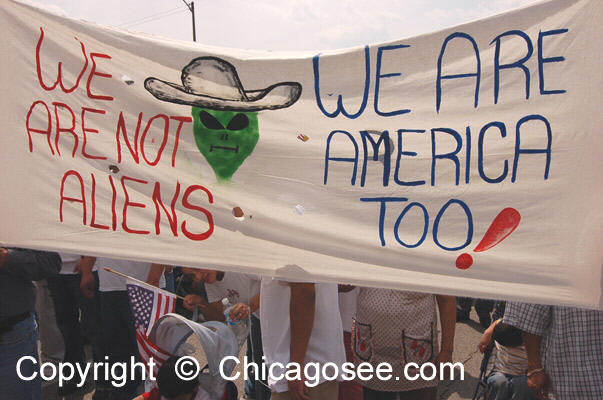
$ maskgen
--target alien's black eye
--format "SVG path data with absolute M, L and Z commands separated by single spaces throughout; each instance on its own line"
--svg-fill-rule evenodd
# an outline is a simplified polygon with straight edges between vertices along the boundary
M 245 129 L 248 125 L 249 124 L 249 120 L 247 116 L 244 114 L 240 113 L 236 115 L 230 120 L 230 121 L 227 127 L 228 130 L 233 130 L 233 131 Z
M 199 114 L 200 119 L 204 126 L 212 130 L 223 130 L 224 128 L 220 122 L 213 116 L 207 112 L 202 110 Z

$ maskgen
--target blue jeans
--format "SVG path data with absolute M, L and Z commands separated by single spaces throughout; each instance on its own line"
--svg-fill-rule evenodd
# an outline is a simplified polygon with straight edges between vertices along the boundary
M 536 400 L 533 396 L 527 384 L 527 377 L 524 375 L 512 375 L 499 372 L 493 372 L 487 377 L 487 382 L 489 390 L 489 400 Z
M 13 400 L 41 400 L 41 386 L 42 382 L 39 373 L 38 342 L 38 333 L 35 319 L 32 314 L 31 316 L 13 326 L 11 330 L 5 333 L 0 336 L 0 397 Z M 19 378 L 16 369 L 19 359 L 25 356 L 31 356 L 36 360 L 36 364 L 28 360 L 23 361 L 20 367 L 21 376 L 28 377 L 37 372 L 37 377 L 32 380 L 26 381 Z

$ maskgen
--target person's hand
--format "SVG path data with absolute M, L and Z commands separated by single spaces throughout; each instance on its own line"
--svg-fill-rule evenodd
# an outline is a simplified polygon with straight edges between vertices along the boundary
M 305 384 L 305 379 L 300 379 L 298 380 L 288 380 L 288 387 L 290 395 L 293 400 L 310 400 L 308 393 L 308 388 Z
M 250 309 L 248 305 L 244 303 L 237 303 L 230 309 L 229 316 L 230 320 L 235 321 L 242 320 L 246 319 L 249 315 L 250 313 Z
M 548 376 L 544 370 L 531 375 L 527 379 L 527 383 L 532 393 L 536 398 L 540 400 L 544 400 L 548 399 L 548 397 L 550 382 Z
M 481 338 L 478 344 L 478 348 L 479 350 L 482 354 L 485 352 L 492 342 L 492 337 L 489 333 L 484 333 Z
M 186 295 L 183 301 L 183 304 L 185 308 L 191 311 L 194 311 L 196 307 L 203 303 L 203 299 L 201 296 L 193 294 L 188 294 L 190 295 Z
M 83 294 L 86 298 L 90 299 L 94 299 L 95 289 L 95 280 L 94 275 L 90 272 L 81 272 L 80 270 L 81 276 L 80 287 Z
M 0 269 L 2 268 L 8 257 L 8 251 L 6 248 L 0 247 Z
M 452 355 L 453 351 L 451 350 L 446 349 L 442 349 L 439 353 L 435 360 L 435 364 L 437 365 L 443 363 L 448 363 L 452 362 Z

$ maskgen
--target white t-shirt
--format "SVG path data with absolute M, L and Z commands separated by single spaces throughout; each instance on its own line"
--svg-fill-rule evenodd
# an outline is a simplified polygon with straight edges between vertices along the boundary
M 61 271 L 58 273 L 63 274 L 75 274 L 74 268 L 75 270 L 76 265 L 80 258 L 78 254 L 64 253 L 60 252 L 59 254 L 61 258 L 62 264 Z
M 116 274 L 105 270 L 104 267 L 108 267 L 131 277 L 146 282 L 151 265 L 151 263 L 112 259 L 106 258 L 97 258 L 94 266 L 98 268 L 99 282 L 99 289 L 101 292 L 114 291 L 126 291 L 126 279 Z M 165 287 L 165 280 L 162 273 L 160 281 L 160 287 Z
M 339 308 L 341 316 L 343 329 L 346 332 L 351 332 L 352 324 L 352 320 L 356 314 L 357 302 L 359 288 L 357 287 L 352 290 L 353 291 L 339 293 Z
M 304 361 L 305 363 L 314 362 L 321 364 L 331 362 L 338 366 L 341 374 L 341 367 L 345 361 L 345 352 L 343 338 L 343 332 L 338 305 L 338 293 L 337 284 L 315 283 L 315 314 L 314 322 Z M 276 363 L 286 364 L 290 362 L 290 303 L 291 293 L 288 282 L 266 277 L 262 277 L 260 308 L 262 312 L 261 326 L 263 347 L 267 366 Z M 269 378 L 268 382 L 272 391 L 281 392 L 289 391 L 287 382 L 284 378 L 277 381 Z M 275 375 L 286 372 L 275 367 L 274 369 Z M 331 376 L 335 372 L 327 367 L 327 375 Z M 319 383 L 325 381 L 324 376 L 319 376 Z M 317 372 L 310 369 L 309 374 L 313 375 Z
M 220 301 L 226 297 L 232 304 L 241 303 L 247 303 L 260 292 L 261 280 L 258 276 L 249 274 L 230 272 L 225 272 L 222 280 L 210 284 L 206 283 L 205 286 L 209 303 Z M 252 313 L 259 319 L 259 309 Z

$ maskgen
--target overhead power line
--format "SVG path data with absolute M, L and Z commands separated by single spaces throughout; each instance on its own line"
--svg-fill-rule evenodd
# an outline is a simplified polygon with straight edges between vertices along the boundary
M 196 41 L 196 31 L 195 16 L 194 1 L 190 1 L 190 3 L 189 4 L 186 0 L 182 0 L 187 7 L 191 13 L 192 17 L 192 27 L 193 41 L 197 42 Z
M 187 8 L 179 7 L 172 9 L 161 12 L 144 17 L 128 21 L 118 25 L 118 27 L 124 28 L 141 24 L 149 22 L 169 16 L 182 12 L 187 11 Z

